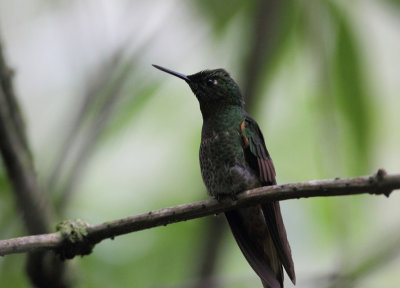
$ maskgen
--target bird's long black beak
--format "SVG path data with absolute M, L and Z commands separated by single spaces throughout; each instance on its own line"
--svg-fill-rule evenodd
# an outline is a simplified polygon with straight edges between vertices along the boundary
M 151 66 L 153 66 L 158 69 L 165 72 L 175 76 L 184 80 L 187 82 L 190 82 L 190 79 L 185 75 L 171 70 L 154 64 Z

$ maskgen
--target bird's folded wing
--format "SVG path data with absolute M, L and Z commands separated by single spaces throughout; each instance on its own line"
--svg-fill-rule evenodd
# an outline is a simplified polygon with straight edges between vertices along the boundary
M 258 172 L 260 181 L 264 185 L 275 185 L 276 181 L 275 177 L 276 175 L 274 166 L 272 160 L 266 147 L 263 135 L 257 123 L 250 116 L 246 116 L 241 124 L 240 131 L 242 136 L 244 153 L 249 166 L 257 172 Z M 265 204 L 261 206 L 264 214 L 267 225 L 283 266 L 293 283 L 295 283 L 295 279 L 294 264 L 292 258 L 291 251 L 281 213 L 278 201 Z

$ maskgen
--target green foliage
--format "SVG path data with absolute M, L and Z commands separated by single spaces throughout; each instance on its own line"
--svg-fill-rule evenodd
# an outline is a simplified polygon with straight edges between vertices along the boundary
M 228 27 L 230 22 L 236 17 L 240 17 L 243 13 L 248 11 L 260 1 L 255 0 L 247 1 L 225 1 L 199 0 L 191 2 L 195 9 L 198 8 L 201 16 L 205 16 L 205 21 L 210 22 L 210 25 L 217 36 L 225 32 Z
M 342 136 L 346 138 L 354 138 L 348 142 L 350 147 L 349 151 L 346 155 L 346 166 L 351 175 L 358 175 L 367 173 L 370 162 L 370 144 L 371 140 L 370 136 L 371 130 L 371 109 L 369 109 L 369 100 L 363 78 L 361 61 L 357 44 L 357 40 L 352 32 L 348 22 L 344 17 L 337 9 L 332 9 L 334 18 L 337 25 L 336 43 L 333 58 L 333 91 L 338 104 L 338 110 L 343 116 L 345 129 L 349 132 Z

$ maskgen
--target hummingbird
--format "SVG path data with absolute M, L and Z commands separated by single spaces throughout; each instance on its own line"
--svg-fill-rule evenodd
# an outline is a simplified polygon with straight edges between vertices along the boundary
M 244 109 L 244 100 L 238 85 L 224 69 L 206 70 L 190 75 L 185 75 L 157 65 L 152 65 L 158 69 L 182 79 L 187 83 L 198 100 L 203 120 L 199 155 L 202 178 L 209 194 L 217 199 L 228 197 L 234 198 L 238 193 L 258 187 L 276 184 L 276 175 L 274 165 L 265 144 L 264 138 L 258 124 Z M 291 251 L 281 213 L 279 202 L 274 201 L 258 205 L 225 212 L 225 216 L 237 243 L 249 264 L 255 272 L 259 276 L 264 287 L 277 288 L 283 287 L 283 267 L 293 283 L 295 284 L 295 274 Z

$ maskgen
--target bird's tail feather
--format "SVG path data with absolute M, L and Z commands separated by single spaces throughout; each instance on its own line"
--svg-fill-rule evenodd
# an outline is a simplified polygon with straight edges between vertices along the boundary
M 292 261 L 291 249 L 287 237 L 286 231 L 281 214 L 279 202 L 269 202 L 261 206 L 267 225 L 269 231 L 276 248 L 276 250 L 279 254 L 279 258 L 288 275 L 295 285 L 296 279 L 293 260 Z
M 242 252 L 250 265 L 261 279 L 264 287 L 277 288 L 283 288 L 283 271 L 281 263 L 266 223 L 264 215 L 260 206 L 254 206 L 256 207 L 243 208 L 238 210 L 228 211 L 225 214 L 233 234 Z

